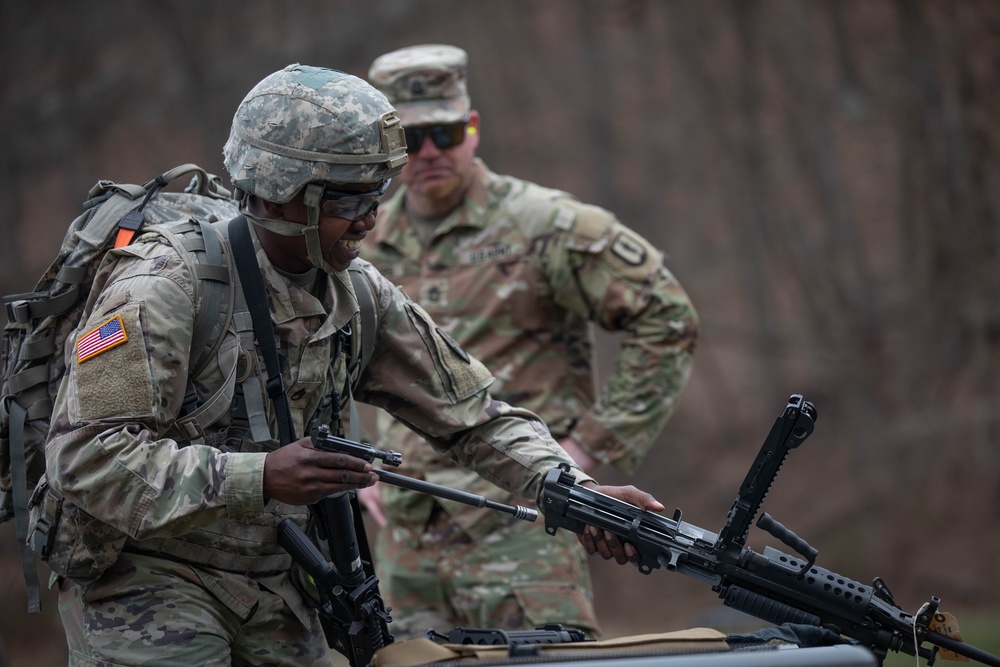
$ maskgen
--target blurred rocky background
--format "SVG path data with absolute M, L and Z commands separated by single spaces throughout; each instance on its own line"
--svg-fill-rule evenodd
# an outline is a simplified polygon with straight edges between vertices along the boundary
M 90 188 L 98 178 L 142 182 L 179 163 L 194 162 L 222 175 L 221 153 L 233 112 L 245 93 L 263 76 L 292 62 L 328 66 L 364 77 L 371 59 L 386 51 L 415 43 L 450 42 L 468 50 L 473 104 L 483 113 L 481 155 L 493 169 L 563 189 L 612 210 L 659 246 L 700 310 L 702 329 L 692 382 L 673 421 L 634 479 L 601 469 L 602 482 L 637 484 L 701 527 L 718 532 L 745 472 L 790 394 L 801 393 L 819 409 L 816 431 L 788 460 L 764 507 L 819 550 L 819 564 L 866 583 L 879 574 L 911 614 L 933 593 L 956 615 L 1000 619 L 1000 95 L 1000 3 L 995 0 L 480 0 L 297 0 L 293 3 L 262 0 L 97 0 L 91 2 L 3 0 L 0 4 L 0 293 L 28 291 L 47 265 Z M 723 607 L 706 585 L 660 570 L 646 577 L 629 568 L 593 561 L 600 615 L 611 637 L 703 625 L 729 630 L 746 620 Z M 11 523 L 0 526 L 0 633 L 8 666 L 66 664 L 62 636 L 51 596 L 42 615 L 27 616 Z M 615 337 L 603 336 L 601 368 L 613 361 Z M 783 547 L 753 528 L 749 545 Z

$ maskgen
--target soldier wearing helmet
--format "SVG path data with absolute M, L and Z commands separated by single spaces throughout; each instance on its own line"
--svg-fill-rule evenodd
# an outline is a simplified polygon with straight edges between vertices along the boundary
M 370 64 L 369 79 L 395 105 L 405 130 L 409 159 L 399 176 L 402 186 L 379 209 L 376 229 L 361 254 L 420 304 L 460 345 L 482 361 L 497 378 L 491 388 L 493 395 L 539 414 L 562 445 L 586 471 L 604 463 L 633 474 L 671 416 L 690 375 L 698 321 L 690 299 L 665 265 L 662 253 L 604 209 L 582 203 L 569 194 L 492 172 L 475 156 L 484 124 L 467 91 L 468 56 L 462 48 L 441 44 L 423 44 L 385 53 Z M 447 625 L 523 629 L 556 622 L 598 633 L 586 560 L 573 539 L 556 540 L 501 516 L 426 496 L 407 495 L 387 487 L 372 487 L 359 494 L 376 518 L 387 519 L 393 529 L 379 532 L 376 550 L 382 593 L 401 618 L 398 630 Z M 405 473 L 507 502 L 505 493 L 455 465 L 389 415 L 379 415 L 379 435 L 403 453 Z M 623 334 L 616 367 L 599 387 L 592 354 L 594 326 Z
M 194 347 L 200 270 L 185 252 L 193 238 L 168 243 L 169 229 L 148 228 L 129 245 L 109 252 L 100 268 L 81 325 L 71 341 L 82 341 L 113 319 L 123 331 L 113 344 L 96 343 L 84 357 L 73 342 L 53 412 L 47 455 L 48 484 L 61 500 L 49 560 L 60 589 L 60 609 L 70 649 L 70 664 L 332 665 L 310 594 L 311 584 L 276 541 L 276 526 L 288 518 L 307 528 L 308 506 L 331 494 L 372 486 L 378 479 L 364 459 L 315 450 L 306 434 L 318 423 L 340 430 L 338 404 L 353 398 L 391 411 L 457 464 L 474 469 L 519 496 L 538 499 L 546 471 L 568 458 L 534 414 L 492 399 L 487 390 L 492 378 L 485 368 L 446 338 L 423 311 L 367 263 L 356 260 L 359 245 L 371 231 L 382 193 L 407 160 L 399 118 L 384 96 L 361 79 L 329 69 L 292 65 L 263 79 L 237 108 L 223 158 L 236 192 L 240 216 L 202 232 L 217 235 L 227 256 L 234 252 L 227 240 L 235 227 L 245 227 L 259 273 L 265 294 L 233 288 L 230 297 L 266 304 L 280 365 L 280 390 L 261 371 L 267 364 L 247 323 L 249 306 L 236 307 L 212 354 L 204 359 Z M 359 301 L 347 269 L 356 262 L 373 299 L 378 323 L 371 360 L 360 373 L 350 371 L 345 351 L 361 325 Z M 597 487 L 635 503 L 661 510 L 654 498 L 632 488 Z M 624 562 L 629 554 L 619 545 L 604 554 Z M 217 395 L 234 397 L 215 411 Z M 288 420 L 282 425 L 279 403 L 286 403 Z M 597 484 L 578 470 L 582 483 Z

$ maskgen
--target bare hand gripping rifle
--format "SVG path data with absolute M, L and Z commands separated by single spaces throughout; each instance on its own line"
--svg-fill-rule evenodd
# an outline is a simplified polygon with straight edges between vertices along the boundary
M 359 506 L 353 493 L 341 492 L 330 496 L 311 507 L 321 535 L 329 545 L 332 562 L 328 562 L 316 545 L 290 518 L 278 526 L 278 542 L 311 577 L 320 596 L 319 615 L 328 645 L 348 658 L 352 667 L 364 667 L 370 663 L 376 651 L 394 641 L 388 629 L 392 619 L 379 591 Z M 382 469 L 376 469 L 380 481 L 477 507 L 484 507 L 510 514 L 519 519 L 532 522 L 537 519 L 537 510 L 494 502 L 481 496 L 434 484 Z M 328 427 L 322 424 L 312 433 L 312 443 L 317 449 L 347 454 L 373 463 L 377 458 L 387 465 L 398 466 L 403 461 L 400 453 L 375 449 L 369 445 L 332 435 Z
M 796 557 L 766 546 L 761 554 L 745 547 L 748 530 L 787 455 L 812 433 L 817 415 L 814 406 L 793 394 L 772 428 L 744 480 L 719 535 L 682 521 L 679 508 L 672 520 L 575 484 L 575 478 L 567 469 L 555 468 L 546 477 L 542 508 L 547 532 L 554 535 L 559 527 L 581 534 L 588 524 L 615 534 L 635 547 L 639 557 L 638 569 L 645 575 L 660 566 L 709 583 L 727 605 L 774 624 L 802 624 L 825 627 L 872 650 L 881 664 L 889 651 L 918 655 L 933 664 L 939 648 L 989 665 L 1000 667 L 1000 659 L 939 631 L 939 598 L 933 597 L 913 616 L 896 605 L 890 592 L 879 577 L 870 586 L 814 565 L 819 552 L 764 512 L 756 524 L 796 552 Z

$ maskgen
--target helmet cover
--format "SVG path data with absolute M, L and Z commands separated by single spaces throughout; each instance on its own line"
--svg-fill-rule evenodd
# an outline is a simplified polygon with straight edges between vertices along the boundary
M 362 79 L 336 70 L 293 64 L 266 77 L 247 94 L 235 113 L 229 138 L 223 150 L 224 163 L 235 188 L 272 202 L 285 204 L 309 183 L 380 183 L 398 173 L 406 162 L 405 141 L 398 116 L 384 95 Z

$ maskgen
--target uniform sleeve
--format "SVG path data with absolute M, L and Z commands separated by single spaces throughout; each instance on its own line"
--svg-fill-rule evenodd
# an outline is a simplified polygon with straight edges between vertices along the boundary
M 71 502 L 97 518 L 134 537 L 174 536 L 213 522 L 226 515 L 238 517 L 263 511 L 263 454 L 228 454 L 212 447 L 174 441 L 162 436 L 179 413 L 185 392 L 195 309 L 191 270 L 170 246 L 154 242 L 139 242 L 113 253 L 99 272 L 82 324 L 66 343 L 67 372 L 57 395 L 46 455 L 49 483 Z
M 689 378 L 698 330 L 698 316 L 687 294 L 665 265 L 662 255 L 654 246 L 602 209 L 567 200 L 555 212 L 555 241 L 549 244 L 544 266 L 557 304 L 592 321 L 607 331 L 623 333 L 619 356 L 594 405 L 580 417 L 571 434 L 591 455 L 628 473 L 634 472 L 671 416 Z
M 356 392 L 357 399 L 383 409 L 423 438 L 438 452 L 500 487 L 520 497 L 539 500 L 545 473 L 561 463 L 570 463 L 579 482 L 590 480 L 555 441 L 544 424 L 534 413 L 494 399 L 487 390 L 493 379 L 483 364 L 471 357 L 433 322 L 427 313 L 369 265 L 366 272 L 375 289 L 379 312 L 379 332 L 373 357 Z

